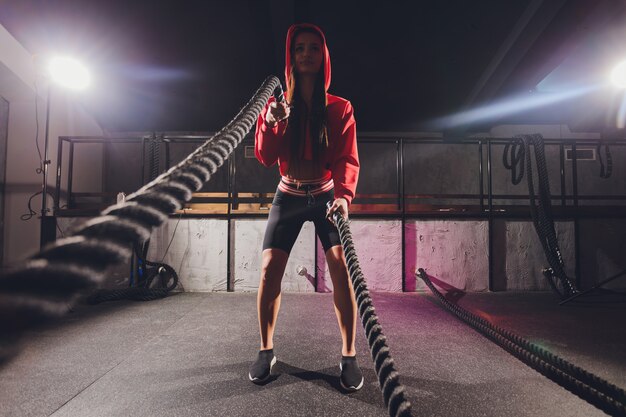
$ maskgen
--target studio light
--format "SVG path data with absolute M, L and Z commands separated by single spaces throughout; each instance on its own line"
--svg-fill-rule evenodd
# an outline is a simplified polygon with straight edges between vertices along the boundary
M 57 57 L 50 60 L 49 70 L 51 78 L 54 82 L 68 88 L 76 90 L 82 90 L 89 86 L 91 80 L 90 75 L 86 67 L 78 61 L 72 58 L 66 57 Z
M 611 73 L 611 81 L 615 87 L 626 89 L 626 59 L 615 66 Z
M 56 221 L 53 216 L 49 216 L 49 210 L 47 206 L 48 184 L 47 186 L 49 164 L 52 162 L 49 158 L 49 138 L 51 97 L 54 83 L 66 88 L 74 90 L 85 90 L 90 84 L 91 78 L 89 72 L 86 67 L 77 60 L 67 57 L 57 57 L 50 60 L 48 68 L 48 75 L 50 79 L 47 88 L 44 151 L 44 155 L 42 163 L 42 198 L 41 221 L 40 246 L 42 248 L 48 243 L 55 239 L 56 231 Z

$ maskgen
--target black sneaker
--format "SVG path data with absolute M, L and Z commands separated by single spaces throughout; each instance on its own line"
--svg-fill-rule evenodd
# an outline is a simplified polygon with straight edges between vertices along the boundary
M 252 382 L 256 383 L 260 383 L 264 382 L 269 379 L 271 375 L 271 371 L 277 360 L 273 352 L 273 349 L 259 351 L 258 356 L 255 362 L 250 366 L 249 371 L 249 378 Z
M 364 381 L 362 373 L 359 367 L 357 362 L 356 357 L 351 357 L 343 356 L 340 365 L 340 383 L 343 388 L 347 391 L 353 392 L 358 390 L 362 388 Z

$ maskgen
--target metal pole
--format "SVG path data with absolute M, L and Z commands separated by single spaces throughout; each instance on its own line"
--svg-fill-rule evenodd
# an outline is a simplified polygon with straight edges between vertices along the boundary
M 577 288 L 581 288 L 581 271 L 580 252 L 579 217 L 578 184 L 577 161 L 577 146 L 575 141 L 571 145 L 573 155 L 572 162 L 573 189 L 574 209 L 574 241 L 575 245 L 574 249 L 575 253 L 575 280 Z
M 401 137 L 398 142 L 399 171 L 397 174 L 400 180 L 400 188 L 398 191 L 400 195 L 401 207 L 401 242 L 402 254 L 401 252 L 402 268 L 401 274 L 402 280 L 402 292 L 406 292 L 406 219 L 406 211 L 405 188 L 404 161 L 404 141 Z
M 493 212 L 493 201 L 492 178 L 492 145 L 491 140 L 488 140 L 487 145 L 487 153 L 488 197 L 488 287 L 489 291 L 494 291 L 494 282 L 493 259 L 493 229 L 494 225 Z
M 226 252 L 227 260 L 227 292 L 234 292 L 234 281 L 232 277 L 233 271 L 232 272 L 233 267 L 231 264 L 233 260 L 233 248 L 230 247 L 233 243 L 231 236 L 232 220 L 231 210 L 233 195 L 232 184 L 233 172 L 233 155 L 230 155 L 227 161 L 227 171 L 228 175 L 227 182 L 228 191 L 227 206 L 227 254 Z
M 73 187 L 73 176 L 74 154 L 74 149 L 75 143 L 72 141 L 70 144 L 69 152 L 68 171 L 67 191 L 68 195 L 68 209 L 74 208 Z
M 62 171 L 61 173 L 62 164 L 63 146 L 64 138 L 60 138 L 58 142 L 57 164 L 56 175 L 56 185 L 55 196 L 53 204 L 53 215 L 56 216 L 60 208 L 61 190 L 61 179 Z
M 479 182 L 480 204 L 480 212 L 483 213 L 484 211 L 484 182 L 483 175 L 484 177 L 483 170 L 483 141 L 482 139 L 478 141 L 479 164 L 478 168 L 479 176 Z
M 50 107 L 51 97 L 51 91 L 52 87 L 48 83 L 46 105 L 45 137 L 44 140 L 44 153 L 42 167 L 42 201 L 40 223 L 40 248 L 42 248 L 49 242 L 54 240 L 54 236 L 52 235 L 55 231 L 54 226 L 47 217 L 48 210 L 47 205 L 47 198 L 48 188 L 47 184 L 48 174 L 48 167 L 50 163 L 48 154 L 49 148 Z
M 564 164 L 565 158 L 564 144 L 561 142 L 559 145 L 560 155 L 559 160 L 560 158 L 560 170 L 561 192 L 561 204 L 564 209 L 566 206 L 566 187 L 565 168 Z
M 46 216 L 48 210 L 47 207 L 47 182 L 48 166 L 50 162 L 48 159 L 49 137 L 50 104 L 51 94 L 51 87 L 49 84 L 47 91 L 46 108 L 45 135 L 44 142 L 44 155 L 43 166 L 42 195 L 42 202 L 41 217 Z

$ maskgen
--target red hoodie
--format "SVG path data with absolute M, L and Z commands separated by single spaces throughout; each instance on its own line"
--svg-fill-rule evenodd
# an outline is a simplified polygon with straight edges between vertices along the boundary
M 359 172 L 359 162 L 356 139 L 356 126 L 351 103 L 343 98 L 332 95 L 327 92 L 330 85 L 331 75 L 330 57 L 323 32 L 318 27 L 311 24 L 299 24 L 291 26 L 287 34 L 285 68 L 285 76 L 288 86 L 291 70 L 291 42 L 295 31 L 302 27 L 311 28 L 318 33 L 324 44 L 323 52 L 326 96 L 327 100 L 327 126 L 329 147 L 324 154 L 324 160 L 319 162 L 331 172 L 335 190 L 335 198 L 345 198 L 350 204 L 355 195 Z M 286 177 L 290 162 L 290 133 L 285 131 L 285 121 L 280 122 L 273 128 L 268 127 L 264 122 L 269 104 L 275 100 L 272 96 L 258 118 L 255 135 L 255 155 L 260 162 L 268 168 L 278 162 L 280 174 Z M 311 147 L 310 140 L 307 134 L 305 149 Z

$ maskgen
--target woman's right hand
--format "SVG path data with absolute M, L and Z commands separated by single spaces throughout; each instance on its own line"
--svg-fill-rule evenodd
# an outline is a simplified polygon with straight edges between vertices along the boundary
M 269 106 L 265 117 L 265 121 L 268 125 L 273 127 L 279 122 L 289 117 L 290 112 L 290 108 L 286 102 L 287 101 L 277 102 L 273 101 Z

